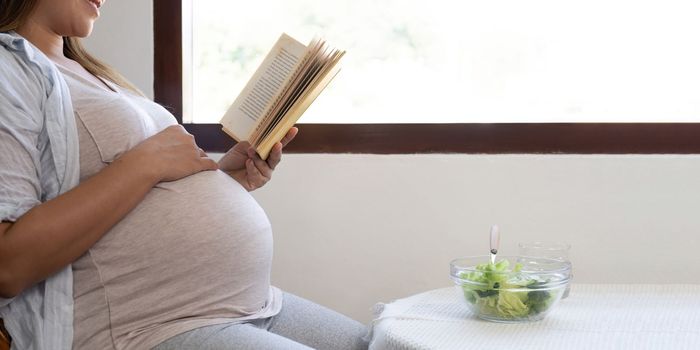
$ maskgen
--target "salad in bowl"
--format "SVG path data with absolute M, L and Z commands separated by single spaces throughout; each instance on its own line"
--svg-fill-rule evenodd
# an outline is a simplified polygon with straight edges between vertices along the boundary
M 450 264 L 451 277 L 463 295 L 467 305 L 476 316 L 482 319 L 499 322 L 524 322 L 542 320 L 561 298 L 571 278 L 571 264 L 565 261 L 535 257 L 520 257 L 510 256 L 500 257 L 497 261 L 489 262 L 489 256 L 476 256 L 453 260 Z

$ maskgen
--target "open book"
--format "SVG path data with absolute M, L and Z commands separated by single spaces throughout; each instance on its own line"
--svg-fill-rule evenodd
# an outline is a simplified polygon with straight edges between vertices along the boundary
M 262 159 L 266 159 L 274 145 L 281 140 L 314 100 L 340 70 L 338 63 L 345 52 L 328 46 L 324 40 L 313 39 L 308 47 L 283 33 L 257 70 L 220 121 L 225 132 L 237 141 L 250 141 Z

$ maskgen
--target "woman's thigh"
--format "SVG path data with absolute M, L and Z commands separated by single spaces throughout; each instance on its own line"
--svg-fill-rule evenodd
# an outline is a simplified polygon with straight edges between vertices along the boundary
M 310 348 L 292 340 L 273 333 L 249 323 L 241 324 L 227 324 L 208 326 L 196 329 L 180 334 L 169 339 L 152 349 L 153 350 L 246 350 L 258 350 L 262 349 L 279 350 L 310 350 Z
M 368 344 L 365 339 L 369 329 L 364 325 L 339 313 L 305 299 L 285 292 L 282 309 L 279 314 L 271 318 L 267 326 L 270 332 L 277 334 L 316 349 L 323 349 L 344 350 L 367 349 Z

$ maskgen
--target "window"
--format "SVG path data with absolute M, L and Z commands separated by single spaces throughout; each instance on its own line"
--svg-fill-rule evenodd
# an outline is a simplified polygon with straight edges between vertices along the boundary
M 232 143 L 215 125 L 281 31 L 286 31 L 304 42 L 316 33 L 331 31 L 336 45 L 349 51 L 342 74 L 304 115 L 301 136 L 291 146 L 298 151 L 394 153 L 435 152 L 520 153 L 697 153 L 700 147 L 698 140 L 700 112 L 700 83 L 700 49 L 690 43 L 700 27 L 692 17 L 689 5 L 675 0 L 663 6 L 619 1 L 571 3 L 553 1 L 517 2 L 358 0 L 321 1 L 317 0 L 269 0 L 245 4 L 218 0 L 183 0 L 184 11 L 172 1 L 154 0 L 156 53 L 156 100 L 172 108 L 205 149 L 222 150 Z

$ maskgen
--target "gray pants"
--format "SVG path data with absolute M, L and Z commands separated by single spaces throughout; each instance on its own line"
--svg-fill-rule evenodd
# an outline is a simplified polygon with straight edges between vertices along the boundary
M 207 326 L 177 335 L 156 346 L 153 350 L 187 350 L 191 349 L 206 350 L 253 349 L 324 349 L 368 349 L 367 341 L 362 339 L 369 333 L 367 327 L 345 316 L 307 300 L 285 292 L 283 299 L 282 309 L 278 315 L 268 318 L 245 323 Z

